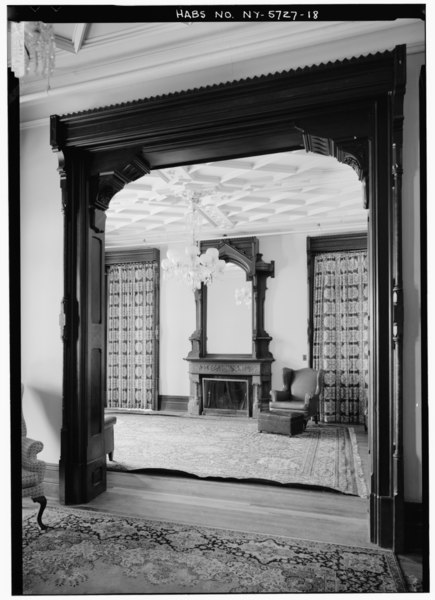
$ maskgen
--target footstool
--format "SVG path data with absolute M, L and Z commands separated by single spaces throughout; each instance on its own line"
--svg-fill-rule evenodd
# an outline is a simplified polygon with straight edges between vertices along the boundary
M 258 418 L 258 431 L 263 432 L 293 436 L 303 433 L 305 426 L 304 419 L 304 415 L 301 413 L 285 411 L 268 411 L 264 412 L 260 412 Z
M 116 417 L 107 414 L 104 418 L 104 433 L 105 451 L 108 455 L 110 461 L 113 461 L 114 445 L 114 426 L 117 421 Z

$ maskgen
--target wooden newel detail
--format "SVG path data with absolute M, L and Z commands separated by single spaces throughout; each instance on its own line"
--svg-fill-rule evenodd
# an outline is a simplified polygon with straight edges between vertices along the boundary
M 193 347 L 189 353 L 188 358 L 198 358 L 204 355 L 205 351 L 205 332 L 202 326 L 203 322 L 206 322 L 206 303 L 207 293 L 206 286 L 202 286 L 199 290 L 195 290 L 194 294 L 196 309 L 196 326 L 195 330 L 189 338 Z
M 262 254 L 257 253 L 255 265 L 255 274 L 252 280 L 253 290 L 253 357 L 258 358 L 273 357 L 269 350 L 269 344 L 272 339 L 265 330 L 264 317 L 264 307 L 267 287 L 265 282 L 269 276 L 274 277 L 274 260 L 269 263 L 265 263 L 262 259 Z

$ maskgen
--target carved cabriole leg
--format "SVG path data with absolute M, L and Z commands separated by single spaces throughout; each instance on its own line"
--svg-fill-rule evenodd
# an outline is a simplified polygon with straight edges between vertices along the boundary
M 42 521 L 42 515 L 46 507 L 47 503 L 46 497 L 44 496 L 40 496 L 32 499 L 34 502 L 38 502 L 40 504 L 40 508 L 37 517 L 37 521 L 39 526 L 42 530 L 46 530 L 48 528 Z

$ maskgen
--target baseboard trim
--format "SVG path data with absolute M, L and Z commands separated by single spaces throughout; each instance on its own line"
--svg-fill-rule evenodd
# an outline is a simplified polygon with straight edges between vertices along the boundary
M 189 398 L 190 397 L 185 396 L 159 395 L 159 411 L 166 411 L 187 412 Z
M 60 479 L 59 470 L 59 464 L 53 463 L 46 463 L 46 469 L 44 479 L 44 487 L 46 496 L 50 497 L 59 498 L 59 483 Z

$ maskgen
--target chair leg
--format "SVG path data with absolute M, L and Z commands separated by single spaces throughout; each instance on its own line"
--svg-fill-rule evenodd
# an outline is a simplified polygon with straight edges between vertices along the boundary
M 47 527 L 42 521 L 42 515 L 46 507 L 47 503 L 46 497 L 44 496 L 38 496 L 40 497 L 32 498 L 34 502 L 38 502 L 40 504 L 40 508 L 37 516 L 37 520 L 39 527 L 43 530 L 47 529 Z

